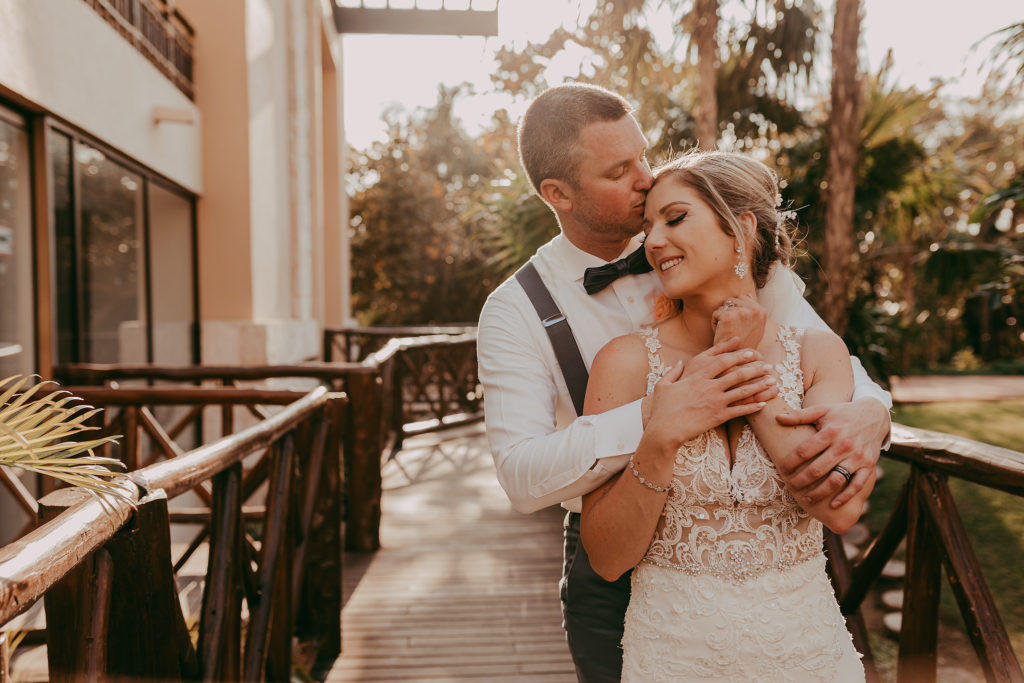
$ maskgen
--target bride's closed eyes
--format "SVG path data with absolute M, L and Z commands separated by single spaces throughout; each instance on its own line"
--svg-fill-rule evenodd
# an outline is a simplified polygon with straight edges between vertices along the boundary
M 672 218 L 666 220 L 666 224 L 673 227 L 679 224 L 687 217 L 688 213 L 687 212 L 683 212 Z

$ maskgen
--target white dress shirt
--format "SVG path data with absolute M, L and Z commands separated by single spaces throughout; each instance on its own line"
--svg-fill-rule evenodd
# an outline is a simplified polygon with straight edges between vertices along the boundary
M 569 510 L 579 511 L 579 498 L 621 470 L 639 442 L 643 430 L 639 400 L 600 414 L 577 417 L 549 338 L 523 288 L 513 276 L 492 292 L 481 311 L 478 332 L 479 375 L 484 387 L 486 429 L 500 483 L 517 511 L 528 513 L 560 502 Z M 531 260 L 570 325 L 588 371 L 598 351 L 611 340 L 653 322 L 655 304 L 663 291 L 655 272 L 620 278 L 599 293 L 588 295 L 583 286 L 584 269 L 609 263 L 576 247 L 562 233 L 538 250 Z M 808 328 L 828 328 L 802 296 L 803 284 L 789 269 L 778 267 L 757 297 L 769 316 L 781 324 Z M 871 396 L 891 408 L 891 396 L 869 379 L 856 357 L 852 360 L 856 398 Z M 639 246 L 639 236 L 627 246 L 623 257 Z

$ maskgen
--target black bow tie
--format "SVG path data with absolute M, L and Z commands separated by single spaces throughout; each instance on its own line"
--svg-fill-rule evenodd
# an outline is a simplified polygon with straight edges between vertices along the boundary
M 584 287 L 588 294 L 592 295 L 600 291 L 622 276 L 649 272 L 654 269 L 647 260 L 643 244 L 638 249 L 623 258 L 603 266 L 587 268 L 584 274 Z

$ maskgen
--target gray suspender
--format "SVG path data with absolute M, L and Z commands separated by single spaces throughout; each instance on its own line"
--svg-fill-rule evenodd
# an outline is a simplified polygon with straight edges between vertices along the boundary
M 589 374 L 582 358 L 571 328 L 565 316 L 559 309 L 533 264 L 528 262 L 514 274 L 516 278 L 524 289 L 543 324 L 550 340 L 570 394 L 577 415 L 582 415 L 584 399 Z

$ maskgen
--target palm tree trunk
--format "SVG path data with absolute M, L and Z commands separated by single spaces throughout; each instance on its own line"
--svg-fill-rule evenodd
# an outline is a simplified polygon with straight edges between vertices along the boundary
M 833 74 L 831 96 L 831 114 L 829 127 L 830 143 L 827 177 L 827 207 L 823 263 L 828 286 L 825 295 L 824 317 L 836 333 L 842 335 L 846 329 L 850 266 L 854 245 L 853 217 L 857 164 L 860 94 L 858 72 L 857 49 L 860 27 L 860 0 L 837 0 L 832 41 Z
M 716 148 L 718 134 L 717 71 L 718 47 L 716 37 L 719 18 L 718 14 L 719 0 L 695 0 L 693 8 L 693 38 L 697 46 L 698 66 L 698 94 L 694 112 L 697 141 L 701 149 L 712 150 Z

